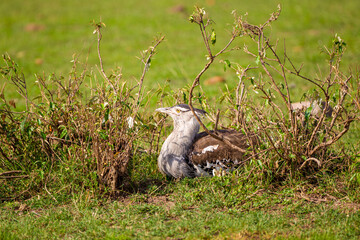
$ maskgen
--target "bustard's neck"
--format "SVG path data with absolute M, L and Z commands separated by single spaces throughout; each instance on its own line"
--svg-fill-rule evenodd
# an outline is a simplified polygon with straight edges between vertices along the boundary
M 168 137 L 164 143 L 161 151 L 162 153 L 171 154 L 179 156 L 182 156 L 188 153 L 188 151 L 192 144 L 195 137 L 199 130 L 200 126 L 197 120 L 194 117 L 187 121 L 181 120 L 174 120 L 174 128 L 172 133 Z
M 199 130 L 200 126 L 196 119 L 194 117 L 186 118 L 185 117 L 181 119 L 174 119 L 174 128 L 172 133 L 168 137 L 165 141 L 162 147 L 158 160 L 158 166 L 161 172 L 167 175 L 175 178 L 190 177 L 195 177 L 196 175 L 195 169 L 187 163 L 187 155 L 193 143 L 195 137 Z

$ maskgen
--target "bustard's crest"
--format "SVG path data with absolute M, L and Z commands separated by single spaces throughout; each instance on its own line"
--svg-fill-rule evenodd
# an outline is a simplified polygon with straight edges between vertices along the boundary
M 192 115 L 192 112 L 188 104 L 180 104 L 172 107 L 160 108 L 156 109 L 157 112 L 165 113 L 169 115 L 174 118 L 174 117 L 178 116 L 179 117 L 183 116 L 186 113 L 191 113 Z M 206 111 L 200 109 L 194 108 L 194 111 L 199 117 L 205 115 L 206 113 Z

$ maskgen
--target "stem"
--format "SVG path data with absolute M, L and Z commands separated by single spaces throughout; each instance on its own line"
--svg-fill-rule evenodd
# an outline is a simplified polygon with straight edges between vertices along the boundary
M 228 139 L 224 139 L 224 137 L 223 136 L 219 136 L 209 131 L 196 114 L 192 105 L 193 93 L 195 87 L 199 85 L 200 77 L 204 74 L 214 61 L 214 59 L 225 51 L 230 45 L 236 37 L 234 33 L 228 43 L 226 44 L 224 48 L 217 53 L 218 54 L 212 55 L 212 53 L 209 44 L 209 42 L 206 36 L 205 26 L 204 25 L 202 19 L 201 20 L 200 24 L 200 29 L 204 42 L 204 43 L 209 54 L 209 58 L 210 58 L 208 62 L 196 77 L 194 80 L 189 92 L 189 106 L 194 116 L 206 133 L 216 139 L 241 152 L 245 154 L 246 150 L 239 147 L 231 143 Z
M 144 66 L 141 78 L 140 77 L 139 86 L 138 95 L 136 103 L 139 104 L 139 101 L 142 88 L 143 83 L 147 70 L 148 70 L 151 59 L 155 53 L 155 50 L 158 45 L 164 40 L 165 36 L 162 36 L 151 49 L 149 54 L 147 58 L 144 63 Z
M 103 62 L 101 56 L 100 48 L 100 44 L 102 37 L 101 31 L 100 28 L 102 27 L 98 26 L 97 25 L 97 30 L 96 28 L 98 38 L 97 45 L 97 49 L 100 66 L 100 69 L 103 76 L 107 81 L 108 83 L 112 88 L 116 96 L 117 94 L 117 92 L 114 86 L 111 82 L 109 78 L 107 76 L 104 70 L 103 66 Z

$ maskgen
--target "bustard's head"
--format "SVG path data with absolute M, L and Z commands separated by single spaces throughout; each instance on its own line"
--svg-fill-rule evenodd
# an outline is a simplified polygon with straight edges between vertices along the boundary
M 194 120 L 197 122 L 188 104 L 180 104 L 172 107 L 160 108 L 156 109 L 156 111 L 167 114 L 173 118 L 174 122 L 174 126 L 176 127 L 180 124 L 191 124 Z M 195 113 L 200 117 L 206 114 L 207 113 L 203 110 L 194 108 Z

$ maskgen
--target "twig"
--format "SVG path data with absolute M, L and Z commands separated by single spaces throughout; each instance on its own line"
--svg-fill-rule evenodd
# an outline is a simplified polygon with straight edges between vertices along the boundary
M 75 144 L 79 146 L 81 145 L 77 142 L 72 141 L 64 139 L 51 136 L 49 136 L 45 138 L 47 138 L 47 139 L 59 141 L 72 144 Z
M 250 195 L 245 198 L 245 199 L 249 199 L 258 194 L 259 193 L 264 191 L 264 189 L 259 189 L 257 190 Z
M 46 186 L 46 183 L 44 187 L 45 190 L 55 201 L 56 202 L 58 203 L 57 199 L 49 192 Z
M 195 22 L 200 25 L 200 29 L 203 39 L 204 43 L 209 54 L 208 59 L 209 60 L 207 63 L 194 80 L 192 85 L 189 91 L 189 106 L 194 116 L 206 133 L 214 138 L 243 153 L 246 153 L 246 150 L 239 147 L 233 144 L 227 139 L 226 139 L 222 136 L 218 136 L 216 131 L 214 132 L 210 132 L 202 122 L 195 112 L 192 104 L 193 94 L 195 87 L 199 85 L 199 82 L 201 77 L 208 69 L 214 61 L 214 59 L 224 52 L 231 44 L 237 36 L 234 31 L 233 33 L 230 40 L 229 41 L 225 46 L 224 48 L 220 50 L 217 54 L 213 55 L 211 51 L 211 49 L 209 45 L 209 39 L 205 36 L 207 35 L 206 30 L 206 26 L 207 26 L 209 22 L 205 25 L 204 25 L 202 13 L 198 10 L 199 16 L 198 14 L 199 20 Z
M 138 94 L 136 102 L 136 104 L 139 104 L 139 101 L 141 93 L 143 83 L 146 73 L 148 70 L 150 66 L 149 64 L 150 64 L 151 59 L 154 55 L 155 54 L 155 50 L 160 43 L 164 40 L 165 36 L 163 36 L 159 39 L 158 39 L 153 47 L 150 47 L 150 51 L 148 56 L 146 60 L 143 62 L 144 64 L 143 72 L 138 85 L 139 87 Z
M 7 175 L 15 173 L 22 173 L 22 171 L 20 170 L 11 170 L 13 171 L 9 171 L 0 173 L 0 176 Z
M 218 109 L 216 115 L 215 128 L 214 126 L 215 131 L 216 131 L 218 127 L 219 119 L 220 109 Z
M 99 24 L 94 24 L 96 28 L 95 30 L 97 34 L 97 49 L 100 66 L 100 69 L 103 76 L 107 81 L 110 86 L 111 86 L 113 90 L 115 95 L 117 95 L 117 92 L 114 86 L 111 82 L 109 78 L 107 76 L 104 70 L 103 65 L 102 56 L 101 58 L 100 44 L 102 37 L 101 30 L 100 30 L 103 23 L 97 23 Z
M 310 151 L 308 155 L 310 156 L 314 154 L 318 149 L 326 147 L 334 143 L 340 139 L 349 129 L 351 122 L 352 122 L 356 119 L 355 118 L 351 118 L 350 120 L 349 118 L 345 124 L 344 129 L 334 137 L 326 142 L 324 142 L 316 146 Z
M 155 51 L 158 46 L 165 38 L 165 36 L 161 36 L 160 39 L 157 40 L 154 46 L 150 47 L 148 51 L 148 56 L 145 61 L 143 57 L 143 60 L 144 66 L 142 74 L 139 81 L 138 86 L 139 90 L 138 91 L 138 95 L 136 101 L 133 103 L 135 104 L 133 114 L 132 118 L 135 119 L 136 115 L 138 112 L 140 104 L 141 93 L 143 82 L 145 78 L 145 76 L 150 66 L 151 59 L 155 54 L 156 53 Z
M 286 157 L 282 154 L 279 152 L 278 147 L 276 147 L 272 137 L 270 136 L 266 130 L 266 127 L 264 126 L 262 121 L 260 120 L 259 123 L 265 134 L 272 147 L 275 151 L 278 156 L 282 159 L 286 159 Z M 255 111 L 254 112 L 258 117 L 260 119 L 261 118 L 259 114 Z
M 16 173 L 21 173 L 24 171 L 18 170 L 11 170 L 13 171 L 9 171 L 0 173 L 0 179 L 9 179 L 22 178 L 26 178 L 30 176 L 28 175 L 16 175 L 6 176 L 8 175 Z
M 14 176 L 0 176 L 0 179 L 8 179 L 23 178 L 27 178 L 30 176 L 28 175 L 18 175 Z
M 221 136 L 216 135 L 216 132 L 210 132 L 202 122 L 195 112 L 195 111 L 192 105 L 193 91 L 195 87 L 199 84 L 199 80 L 202 75 L 210 66 L 213 63 L 214 59 L 215 58 L 211 58 L 209 61 L 195 79 L 191 88 L 189 92 L 189 106 L 194 116 L 197 120 L 206 133 L 216 139 L 241 152 L 245 154 L 246 150 L 239 147 L 233 144 L 228 140 Z
M 237 78 L 239 78 L 239 81 L 236 90 L 236 119 L 238 126 L 240 123 L 240 107 L 243 99 L 244 93 L 244 86 L 243 79 L 245 76 L 247 71 L 251 70 L 249 69 L 254 69 L 254 67 L 251 68 L 249 64 L 245 69 L 242 70 L 241 75 Z M 239 71 L 235 69 L 234 69 L 237 73 Z M 240 91 L 240 86 L 241 88 L 241 94 Z
M 315 161 L 317 163 L 318 167 L 321 167 L 321 163 L 320 160 L 316 159 L 318 158 L 311 157 L 311 158 L 306 159 L 306 162 L 305 160 L 299 168 L 300 169 L 302 169 L 308 161 Z

